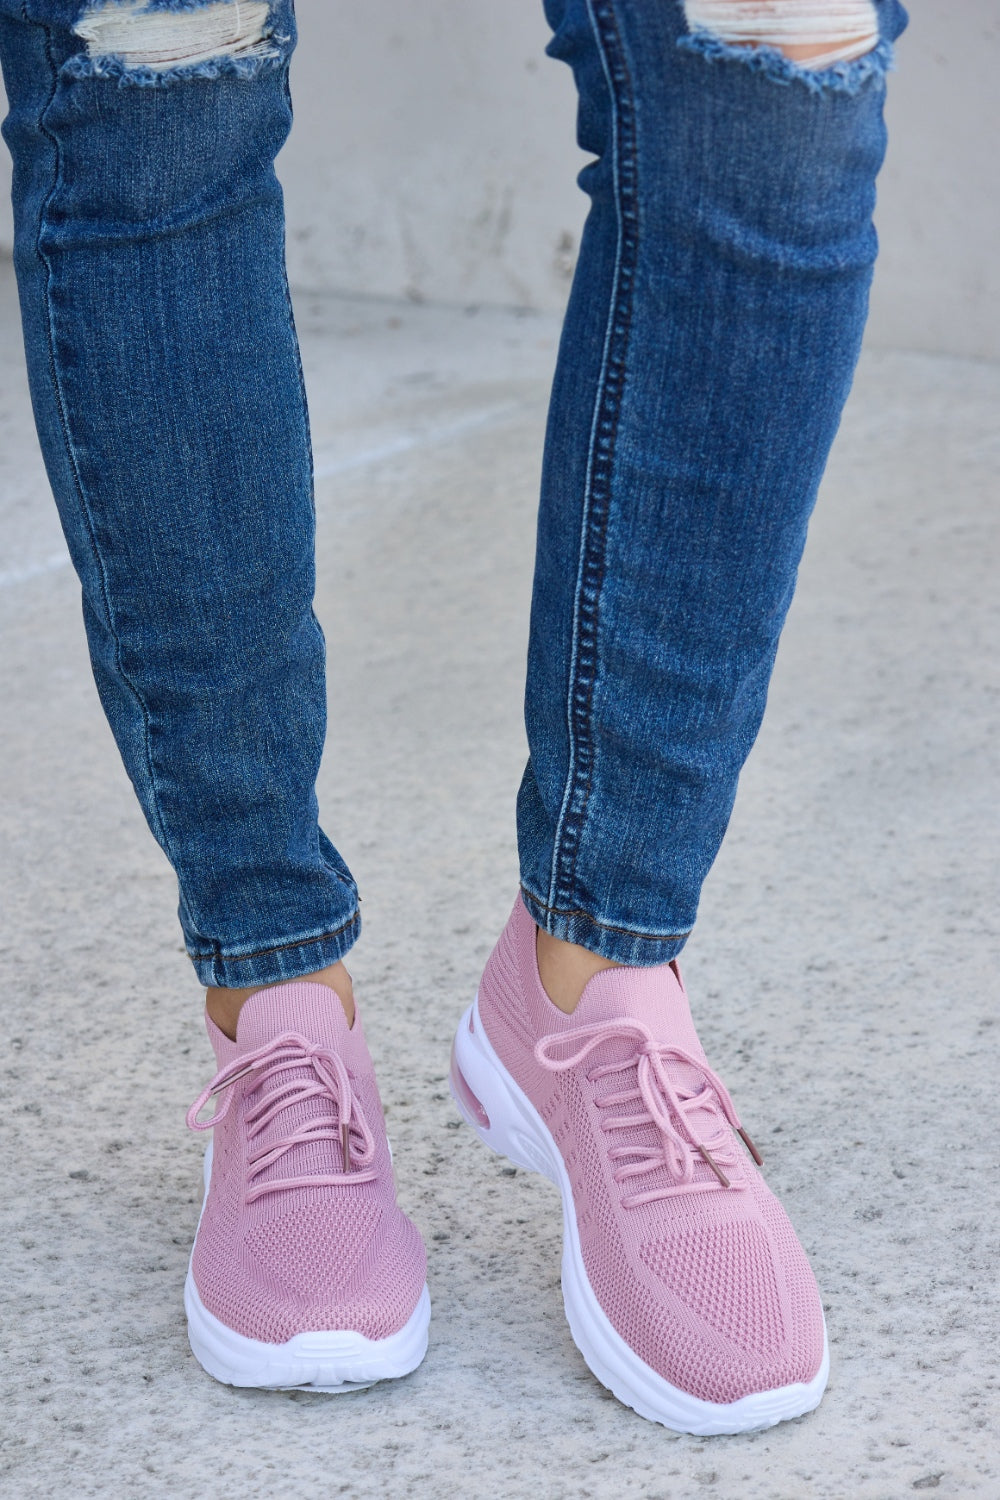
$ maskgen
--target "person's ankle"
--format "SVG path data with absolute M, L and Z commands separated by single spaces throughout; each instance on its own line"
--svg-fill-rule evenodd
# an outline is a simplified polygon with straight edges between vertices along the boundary
M 206 1011 L 213 1022 L 230 1040 L 235 1040 L 239 1014 L 245 1001 L 262 989 L 270 986 L 258 985 L 236 989 L 209 987 L 206 991 Z M 339 961 L 325 969 L 297 977 L 294 981 L 281 981 L 277 982 L 317 983 L 325 985 L 337 995 L 343 1007 L 349 1026 L 353 1026 L 355 1013 L 352 980 L 343 963 Z
M 604 958 L 579 945 L 557 938 L 538 927 L 536 934 L 536 953 L 541 984 L 552 1003 L 565 1014 L 572 1014 L 576 1007 L 588 982 L 596 974 L 610 968 L 622 966 L 615 961 Z

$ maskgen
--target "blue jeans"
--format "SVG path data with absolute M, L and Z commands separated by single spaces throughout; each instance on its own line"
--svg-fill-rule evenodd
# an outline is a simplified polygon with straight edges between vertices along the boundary
M 526 701 L 530 758 L 518 800 L 522 895 L 539 926 L 624 964 L 659 964 L 678 954 L 694 922 L 700 891 L 728 824 L 741 767 L 758 732 L 781 628 L 790 603 L 811 509 L 855 369 L 877 243 L 871 220 L 875 179 L 884 154 L 883 97 L 891 44 L 907 21 L 898 0 L 878 4 L 882 40 L 871 55 L 821 73 L 804 72 L 775 52 L 737 50 L 686 32 L 681 4 L 647 0 L 547 0 L 552 54 L 572 64 L 580 97 L 578 139 L 596 159 L 580 176 L 592 200 L 562 339 L 549 417 L 538 533 Z
M 881 113 L 889 43 L 906 21 L 898 0 L 878 0 L 885 42 L 869 58 L 812 76 L 766 52 L 740 52 L 687 33 L 678 0 L 548 0 L 554 54 L 572 63 L 580 92 L 580 143 L 597 157 L 580 179 L 592 202 L 560 351 L 545 454 L 526 702 L 531 757 L 517 804 L 522 881 L 528 908 L 547 930 L 627 963 L 661 963 L 681 948 L 731 810 L 738 773 L 756 733 L 814 496 L 856 361 L 876 243 L 869 216 L 884 143 Z M 253 46 L 168 69 L 104 53 L 81 33 L 96 9 L 77 0 L 0 0 L 0 52 L 11 108 L 3 130 L 14 159 L 15 255 L 32 398 L 42 449 L 81 588 L 86 629 L 100 697 L 146 817 L 177 874 L 186 947 L 206 985 L 264 985 L 322 968 L 347 954 L 360 929 L 355 881 L 317 822 L 315 782 L 325 730 L 324 643 L 313 612 L 314 518 L 308 421 L 284 263 L 282 201 L 272 164 L 292 122 L 286 70 L 296 34 L 291 0 L 273 0 L 264 33 Z M 200 0 L 152 0 L 155 11 L 198 10 Z

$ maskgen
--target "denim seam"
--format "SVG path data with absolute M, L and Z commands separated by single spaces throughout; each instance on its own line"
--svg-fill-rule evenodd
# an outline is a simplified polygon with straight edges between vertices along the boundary
M 105 618 L 114 643 L 116 668 L 139 708 L 144 726 L 144 746 L 151 791 L 150 806 L 155 809 L 158 839 L 172 865 L 176 868 L 159 803 L 151 742 L 151 718 L 148 706 L 123 666 L 121 639 L 116 626 L 105 565 L 100 550 L 72 438 L 56 355 L 51 288 L 53 275 L 51 262 L 42 245 L 43 229 L 52 200 L 62 180 L 62 152 L 57 134 L 49 128 L 46 119 L 59 87 L 60 73 L 51 50 L 51 29 L 45 26 L 45 54 L 52 72 L 52 89 L 49 99 L 39 115 L 39 125 L 51 142 L 55 158 L 55 169 L 52 185 L 40 209 L 34 250 L 45 269 L 46 326 L 50 369 L 62 433 L 78 502 L 96 566 Z
M 311 508 L 315 519 L 315 470 L 305 380 L 300 347 L 295 324 L 294 311 L 287 272 L 287 257 L 282 253 L 282 283 L 286 311 L 295 349 L 297 374 L 300 392 L 303 439 L 309 460 L 309 475 Z M 290 85 L 290 59 L 285 57 L 282 83 L 290 120 L 295 120 Z M 282 211 L 284 214 L 284 204 L 282 195 Z M 289 36 L 282 41 L 291 41 Z
M 285 304 L 290 329 L 292 333 L 300 393 L 303 437 L 309 463 L 310 502 L 314 527 L 314 552 L 315 546 L 316 508 L 315 499 L 315 463 L 311 433 L 307 394 L 299 340 L 295 323 L 294 308 L 287 273 L 287 257 L 282 256 L 282 279 Z M 290 60 L 287 56 L 284 60 L 283 87 L 290 117 L 295 117 L 290 84 Z M 311 616 L 320 645 L 325 676 L 327 661 L 326 638 L 313 606 Z M 279 40 L 291 41 L 291 36 Z
M 248 962 L 276 953 L 323 942 L 336 937 L 350 928 L 360 919 L 360 909 L 356 906 L 354 911 L 347 921 L 337 928 L 312 937 L 304 937 L 295 939 L 250 953 L 227 953 L 220 947 L 208 952 L 192 952 L 189 948 L 188 955 L 193 961 L 203 962 L 221 959 L 230 963 Z
M 567 711 L 569 754 L 565 788 L 555 833 L 547 909 L 559 911 L 559 901 L 572 899 L 577 858 L 592 788 L 595 754 L 592 727 L 592 708 L 596 679 L 600 597 L 604 578 L 610 497 L 610 479 L 620 416 L 638 241 L 634 108 L 629 77 L 612 7 L 606 0 L 587 0 L 588 10 L 611 101 L 612 163 L 618 234 L 603 353 L 590 436 L 575 597 Z M 608 57 L 612 46 L 617 48 L 614 62 Z
M 583 917 L 600 929 L 621 934 L 640 941 L 661 942 L 684 941 L 690 934 L 691 928 L 679 933 L 649 933 L 640 931 L 634 928 L 602 921 L 583 909 L 552 906 L 538 897 L 522 882 L 521 889 L 524 894 L 543 911 L 564 917 Z

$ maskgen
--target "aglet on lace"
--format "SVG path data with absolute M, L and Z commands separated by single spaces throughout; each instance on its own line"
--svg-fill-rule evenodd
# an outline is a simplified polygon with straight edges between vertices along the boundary
M 730 1188 L 732 1184 L 705 1146 L 699 1142 L 697 1145 L 697 1149 L 701 1156 L 718 1178 L 723 1187 Z
M 759 1166 L 763 1166 L 763 1158 L 753 1141 L 741 1124 L 736 1127 L 737 1131 L 754 1161 Z

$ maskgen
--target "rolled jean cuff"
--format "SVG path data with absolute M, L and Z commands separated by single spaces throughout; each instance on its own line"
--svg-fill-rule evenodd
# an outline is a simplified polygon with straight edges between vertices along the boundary
M 345 923 L 334 930 L 315 936 L 301 936 L 254 951 L 205 954 L 188 951 L 200 981 L 207 987 L 234 988 L 271 985 L 294 980 L 323 969 L 344 958 L 360 935 L 362 917 L 356 906 L 353 914 Z
M 690 930 L 679 933 L 649 933 L 601 919 L 581 909 L 563 909 L 548 905 L 521 884 L 521 894 L 524 904 L 537 926 L 551 935 L 565 941 L 577 944 L 602 957 L 624 965 L 639 967 L 650 967 L 667 963 L 680 953 L 690 934 Z

